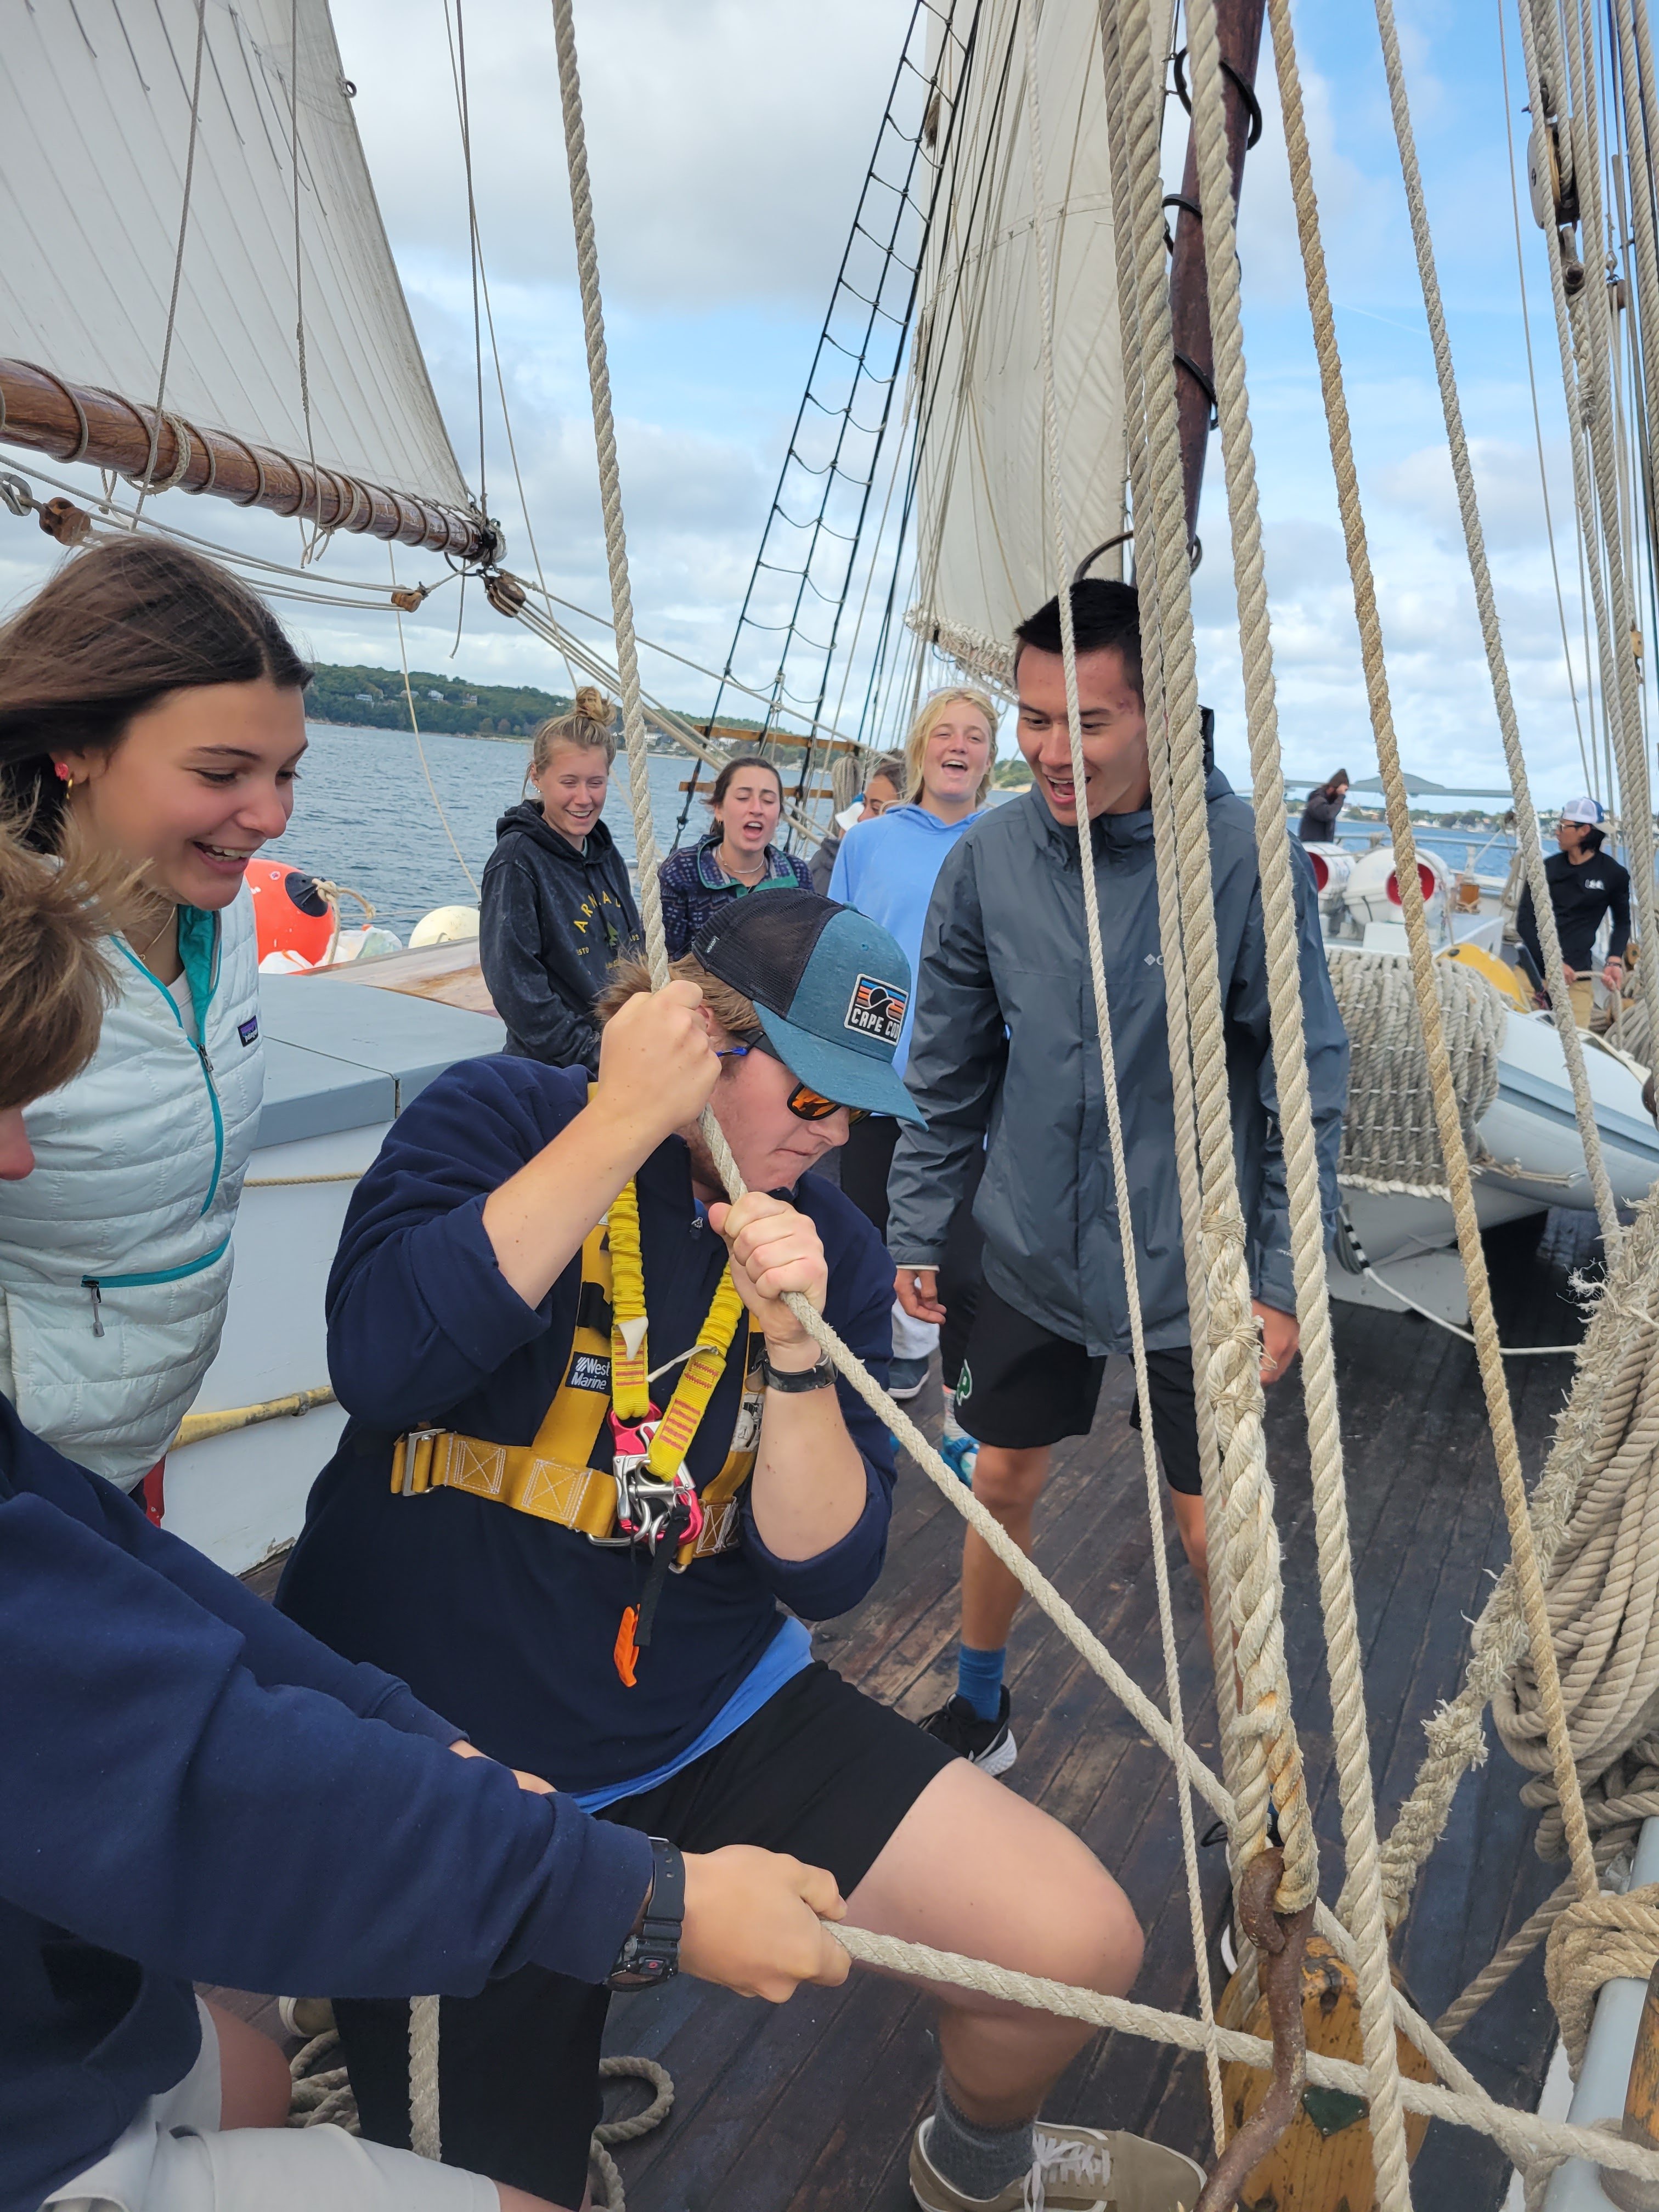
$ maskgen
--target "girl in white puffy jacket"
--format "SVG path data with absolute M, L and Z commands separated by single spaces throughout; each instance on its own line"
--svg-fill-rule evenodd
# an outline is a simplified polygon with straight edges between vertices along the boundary
M 0 794 L 40 849 L 57 850 L 67 837 L 139 870 L 141 888 L 127 933 L 106 941 L 117 994 L 92 1065 L 27 1111 L 38 1170 L 26 1182 L 0 1185 L 0 1386 L 27 1425 L 68 1455 L 131 1490 L 153 1474 L 146 1500 L 159 1515 L 160 1462 L 217 1349 L 229 1292 L 232 1224 L 259 1117 L 263 1080 L 252 903 L 242 881 L 248 860 L 289 820 L 310 672 L 263 601 L 216 564 L 163 542 L 125 537 L 76 554 L 0 631 Z

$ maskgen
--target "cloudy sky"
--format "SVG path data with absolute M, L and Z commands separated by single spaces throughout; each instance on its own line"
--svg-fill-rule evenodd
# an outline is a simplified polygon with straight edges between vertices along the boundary
M 723 660 L 911 7 L 902 0 L 578 0 L 577 17 L 636 608 L 642 631 L 704 662 Z M 1463 556 L 1374 27 L 1364 9 L 1302 8 L 1297 15 L 1323 217 L 1407 766 L 1449 785 L 1502 782 L 1497 729 Z M 1401 11 L 1417 126 L 1522 727 L 1546 805 L 1583 783 L 1543 516 L 1517 283 L 1496 8 L 1409 0 Z M 519 450 L 549 586 L 584 606 L 608 604 L 548 9 L 526 0 L 469 0 L 466 21 L 478 212 Z M 1287 769 L 1374 771 L 1275 104 L 1267 96 L 1267 135 L 1248 167 L 1242 223 L 1250 374 Z M 334 0 L 336 26 L 386 227 L 459 459 L 476 483 L 478 457 L 464 179 L 441 0 Z M 456 659 L 453 586 L 408 626 L 412 660 L 479 678 L 564 684 L 562 665 L 471 596 Z M 1222 763 L 1237 770 L 1245 757 L 1220 486 L 1211 483 L 1202 528 L 1212 550 L 1198 581 L 1206 695 L 1218 708 Z M 1522 202 L 1549 489 L 1559 525 L 1571 515 L 1571 490 L 1542 246 Z M 383 616 L 307 607 L 291 613 L 319 658 L 396 664 L 397 640 Z M 495 405 L 485 427 L 491 507 L 507 524 L 513 566 L 532 568 Z M 46 542 L 0 516 L 0 596 L 10 601 L 48 568 Z M 293 525 L 234 514 L 226 532 L 278 558 L 291 557 Z M 677 704 L 707 706 L 709 686 L 647 656 L 647 679 Z M 1511 19 L 1510 108 L 1521 156 L 1527 129 Z M 1558 545 L 1577 647 L 1577 556 L 1565 528 Z M 385 554 L 337 544 L 343 567 L 378 576 Z

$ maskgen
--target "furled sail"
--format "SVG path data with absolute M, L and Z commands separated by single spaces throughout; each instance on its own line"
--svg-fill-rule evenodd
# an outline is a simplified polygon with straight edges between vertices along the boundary
M 1034 242 L 1024 43 L 1019 0 L 982 0 L 964 82 L 944 90 L 960 103 L 942 155 L 946 164 L 925 263 L 910 401 L 919 446 L 916 602 L 911 625 L 975 672 L 996 680 L 1014 624 L 1055 591 L 1053 519 L 1042 442 L 1042 302 Z M 1055 370 L 1067 545 L 1073 562 L 1123 528 L 1125 465 L 1121 349 L 1098 11 L 1092 0 L 1047 0 L 1037 21 L 1038 78 L 1048 232 L 1054 274 Z
M 202 0 L 204 34 L 193 174 L 166 386 L 165 412 L 345 476 L 453 509 L 472 506 L 427 374 L 384 230 L 352 113 L 326 0 Z M 15 0 L 8 6 L 0 100 L 0 354 L 37 364 L 70 386 L 99 387 L 149 409 L 155 402 L 179 239 L 198 23 L 197 0 Z M 300 187 L 296 264 L 295 108 Z

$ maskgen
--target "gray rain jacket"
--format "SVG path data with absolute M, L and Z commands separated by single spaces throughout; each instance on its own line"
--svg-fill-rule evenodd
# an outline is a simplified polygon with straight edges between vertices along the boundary
M 946 856 L 929 908 L 916 986 L 916 1017 L 905 1079 L 927 1124 L 902 1129 L 890 1174 L 888 1247 L 902 1266 L 939 1267 L 949 1221 L 982 1142 L 988 1152 L 973 1212 L 985 1238 L 985 1278 L 1004 1300 L 1092 1354 L 1129 1352 L 1130 1337 L 1074 830 L 1060 828 L 1036 790 L 988 811 Z M 1148 1348 L 1177 1348 L 1189 1339 L 1151 814 L 1103 816 L 1091 825 L 1113 1037 L 1135 1224 L 1139 1289 Z M 1252 813 L 1217 770 L 1206 787 L 1234 1139 L 1253 1291 L 1265 1304 L 1294 1311 L 1285 1166 L 1271 1051 L 1263 921 Z M 1321 943 L 1311 868 L 1293 846 L 1306 1047 L 1328 1237 L 1339 1205 L 1335 1167 L 1346 1098 L 1348 1048 Z

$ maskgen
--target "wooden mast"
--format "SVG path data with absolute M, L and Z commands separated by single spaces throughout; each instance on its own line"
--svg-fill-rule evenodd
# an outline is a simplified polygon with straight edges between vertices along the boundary
M 1213 358 L 1194 136 L 1190 131 L 1181 192 L 1164 204 L 1176 211 L 1170 272 L 1170 300 L 1188 544 L 1194 539 L 1208 435 L 1214 410 Z M 1261 135 L 1261 120 L 1254 90 L 1266 0 L 1217 0 L 1216 15 L 1223 70 L 1231 191 L 1237 207 L 1246 151 Z M 1176 56 L 1177 86 L 1182 85 L 1182 55 Z
M 483 517 L 389 489 L 194 423 L 167 410 L 157 436 L 151 490 L 179 489 L 313 521 L 320 528 L 359 533 L 480 563 L 500 558 L 499 533 Z M 0 441 L 41 453 L 59 462 L 82 461 L 141 480 L 149 459 L 155 409 L 100 390 L 70 383 L 47 370 L 21 360 L 0 358 Z

